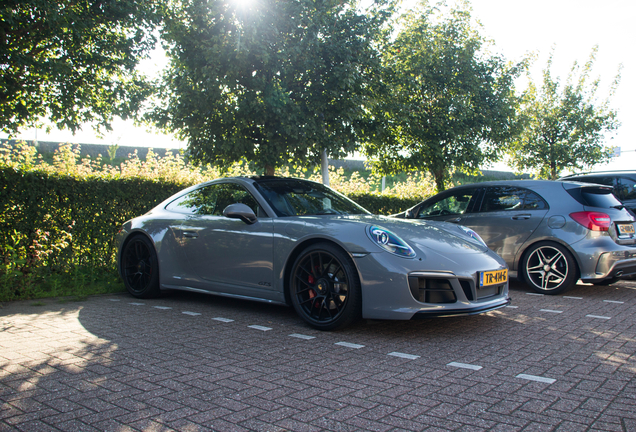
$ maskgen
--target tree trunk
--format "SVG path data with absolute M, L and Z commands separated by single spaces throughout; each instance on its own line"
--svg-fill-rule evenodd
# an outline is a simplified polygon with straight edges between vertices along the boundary
M 436 171 L 431 170 L 431 174 L 433 175 L 436 186 L 436 193 L 442 192 L 442 191 L 446 190 L 446 177 L 443 169 L 441 170 L 434 170 Z
M 550 180 L 555 180 L 558 178 L 557 173 L 556 166 L 556 162 L 552 161 L 550 164 Z
M 265 165 L 265 176 L 274 176 L 275 172 L 275 167 L 274 167 L 270 165 Z
M 328 151 L 324 150 L 321 153 L 321 168 L 323 183 L 324 185 L 328 186 L 330 185 L 329 178 L 329 169 L 327 152 Z

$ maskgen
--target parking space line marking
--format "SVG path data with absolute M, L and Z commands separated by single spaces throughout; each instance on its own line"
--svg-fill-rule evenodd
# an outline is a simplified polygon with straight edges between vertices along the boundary
M 145 305 L 145 303 L 141 303 L 134 302 L 130 303 L 129 304 L 129 305 L 133 305 L 138 306 Z
M 555 310 L 544 309 L 540 309 L 541 312 L 558 313 L 557 314 L 563 313 L 563 311 Z
M 602 319 L 607 320 L 611 319 L 611 317 L 603 316 L 591 315 L 587 315 L 585 316 L 589 318 Z
M 621 301 L 605 300 L 603 301 L 605 302 L 615 304 L 623 304 L 625 303 Z
M 232 319 L 217 317 L 211 319 L 213 320 L 226 323 L 234 322 L 234 320 Z
M 109 301 L 118 302 L 121 300 L 119 299 L 108 299 Z
M 164 310 L 168 310 L 172 309 L 172 307 L 162 306 L 154 306 L 152 307 L 157 309 Z
M 263 331 L 268 331 L 273 329 L 268 327 L 257 325 L 251 325 L 247 327 L 250 328 Z
M 449 366 L 466 369 L 475 370 L 475 371 L 480 370 L 484 367 L 481 366 L 468 364 L 456 362 L 452 362 L 447 364 L 447 366 Z
M 409 354 L 397 352 L 392 352 L 387 354 L 387 355 L 397 357 L 406 359 L 413 360 L 420 358 L 420 356 L 416 355 Z
M 517 378 L 544 383 L 551 384 L 557 381 L 555 379 L 545 377 L 529 375 L 525 374 L 520 374 L 515 377 Z
M 506 306 L 506 308 L 510 308 L 514 309 L 519 308 L 519 306 L 515 306 L 510 305 Z
M 300 334 L 290 334 L 289 337 L 292 337 L 300 339 L 308 340 L 315 339 L 315 336 L 311 336 Z
M 537 296 L 544 296 L 544 294 L 538 293 L 526 293 L 526 295 Z
M 202 314 L 200 313 L 185 311 L 183 311 L 182 313 L 187 315 L 194 316 L 199 316 Z
M 359 349 L 364 347 L 364 345 L 355 344 L 346 342 L 338 342 L 334 344 L 337 345 L 354 349 Z
M 584 298 L 580 297 L 568 296 L 563 296 L 563 298 L 572 299 L 582 300 Z

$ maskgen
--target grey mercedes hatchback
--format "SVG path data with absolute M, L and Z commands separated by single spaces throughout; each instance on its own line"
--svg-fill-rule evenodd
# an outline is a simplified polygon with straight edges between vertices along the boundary
M 510 275 L 526 282 L 538 293 L 557 294 L 574 286 L 579 281 L 596 284 L 609 284 L 621 277 L 636 274 L 636 224 L 633 216 L 612 193 L 612 188 L 602 185 L 564 181 L 526 180 L 510 180 L 464 185 L 442 192 L 395 216 L 401 218 L 447 221 L 470 227 L 480 235 L 489 247 L 505 260 L 510 270 Z

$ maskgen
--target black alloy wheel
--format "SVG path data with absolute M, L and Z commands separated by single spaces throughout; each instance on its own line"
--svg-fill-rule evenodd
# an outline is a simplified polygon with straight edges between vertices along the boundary
M 291 300 L 296 311 L 310 326 L 322 330 L 331 330 L 346 326 L 361 318 L 361 292 L 359 279 L 354 265 L 350 257 L 337 247 L 328 243 L 319 243 L 306 248 L 295 262 L 291 273 L 290 288 Z
M 122 255 L 121 266 L 124 283 L 129 293 L 135 297 L 140 298 L 149 298 L 157 296 L 159 292 L 158 263 L 157 256 L 153 245 L 148 238 L 142 235 L 137 235 L 128 241 L 124 248 Z
M 524 279 L 536 292 L 553 295 L 560 293 L 575 286 L 578 279 L 578 269 L 575 261 L 570 252 L 562 246 L 558 244 L 550 242 L 541 242 L 532 246 L 525 254 L 522 263 L 522 271 Z

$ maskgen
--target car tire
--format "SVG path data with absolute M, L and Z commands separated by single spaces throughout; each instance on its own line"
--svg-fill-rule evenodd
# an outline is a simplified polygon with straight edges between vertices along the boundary
M 298 256 L 293 265 L 289 282 L 290 295 L 292 304 L 299 316 L 311 326 L 320 330 L 332 330 L 344 327 L 360 319 L 362 314 L 362 300 L 359 276 L 351 258 L 338 247 L 329 243 L 318 243 L 308 247 Z
M 571 253 L 564 247 L 556 243 L 550 242 L 541 242 L 534 245 L 525 252 L 521 265 L 521 272 L 526 283 L 538 293 L 554 295 L 558 294 L 575 286 L 578 279 L 578 270 L 577 265 Z
M 143 235 L 136 235 L 125 244 L 122 254 L 121 263 L 121 274 L 126 288 L 131 295 L 138 298 L 151 298 L 159 295 L 159 269 L 157 255 L 154 246 L 150 240 Z

